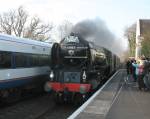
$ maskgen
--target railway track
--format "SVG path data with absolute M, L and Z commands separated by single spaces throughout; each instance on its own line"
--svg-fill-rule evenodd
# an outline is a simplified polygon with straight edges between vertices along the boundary
M 61 119 L 65 119 L 71 114 L 79 107 L 71 104 L 68 104 L 56 105 L 54 101 L 52 96 L 50 95 L 43 95 L 45 96 L 35 97 L 29 100 L 25 100 L 17 103 L 13 105 L 0 108 L 0 119 Z
M 49 94 L 41 94 L 41 96 L 33 96 L 25 98 L 22 100 L 16 103 L 12 104 L 8 106 L 0 106 L 0 119 L 61 119 L 65 119 L 71 115 L 80 105 L 75 105 L 71 103 L 63 104 L 59 105 L 54 102 L 53 95 Z M 100 85 L 99 88 L 101 87 Z

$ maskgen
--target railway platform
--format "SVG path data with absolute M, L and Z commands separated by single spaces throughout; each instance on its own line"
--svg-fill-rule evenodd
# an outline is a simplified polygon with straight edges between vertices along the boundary
M 69 117 L 67 118 L 70 119 L 117 119 L 149 119 L 150 117 L 150 91 L 139 91 L 137 83 L 132 81 L 132 77 L 127 75 L 125 70 L 119 70 L 108 80 L 104 86 L 100 89 L 86 102 Z

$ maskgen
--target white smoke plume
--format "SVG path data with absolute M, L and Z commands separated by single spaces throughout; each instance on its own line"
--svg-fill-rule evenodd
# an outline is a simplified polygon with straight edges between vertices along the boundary
M 123 47 L 121 45 L 121 41 L 117 40 L 116 39 L 114 35 L 110 32 L 106 25 L 102 20 L 98 19 L 93 19 L 95 20 L 85 20 L 78 23 L 73 27 L 72 32 L 79 34 L 79 35 L 88 41 L 93 41 L 96 45 L 104 47 L 108 49 L 119 56 L 123 51 Z

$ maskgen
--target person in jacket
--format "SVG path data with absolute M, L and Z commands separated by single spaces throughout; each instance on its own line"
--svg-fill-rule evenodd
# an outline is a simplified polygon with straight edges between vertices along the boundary
M 136 70 L 135 72 L 136 68 L 131 64 L 132 69 L 132 73 L 133 81 L 136 82 L 137 81 Z M 135 59 L 134 61 L 133 59 L 133 62 L 131 63 L 137 64 Z
M 137 60 L 137 65 L 134 61 L 132 64 L 133 67 L 135 67 L 135 72 L 138 83 L 139 88 L 140 90 L 144 89 L 145 91 L 145 85 L 143 79 L 145 74 L 144 71 L 144 61 L 140 60 L 138 62 Z
M 129 60 L 127 60 L 126 65 L 126 69 L 128 76 L 130 73 L 131 61 Z

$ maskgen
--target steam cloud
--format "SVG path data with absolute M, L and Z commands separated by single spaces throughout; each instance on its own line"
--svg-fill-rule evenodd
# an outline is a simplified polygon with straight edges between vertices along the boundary
M 118 40 L 116 40 L 115 36 L 111 33 L 103 21 L 99 19 L 95 19 L 93 20 L 85 20 L 78 23 L 73 27 L 72 32 L 79 34 L 79 35 L 88 41 L 93 41 L 96 45 L 104 47 L 108 49 L 119 56 L 123 51 L 123 49 L 120 43 L 122 42 Z

